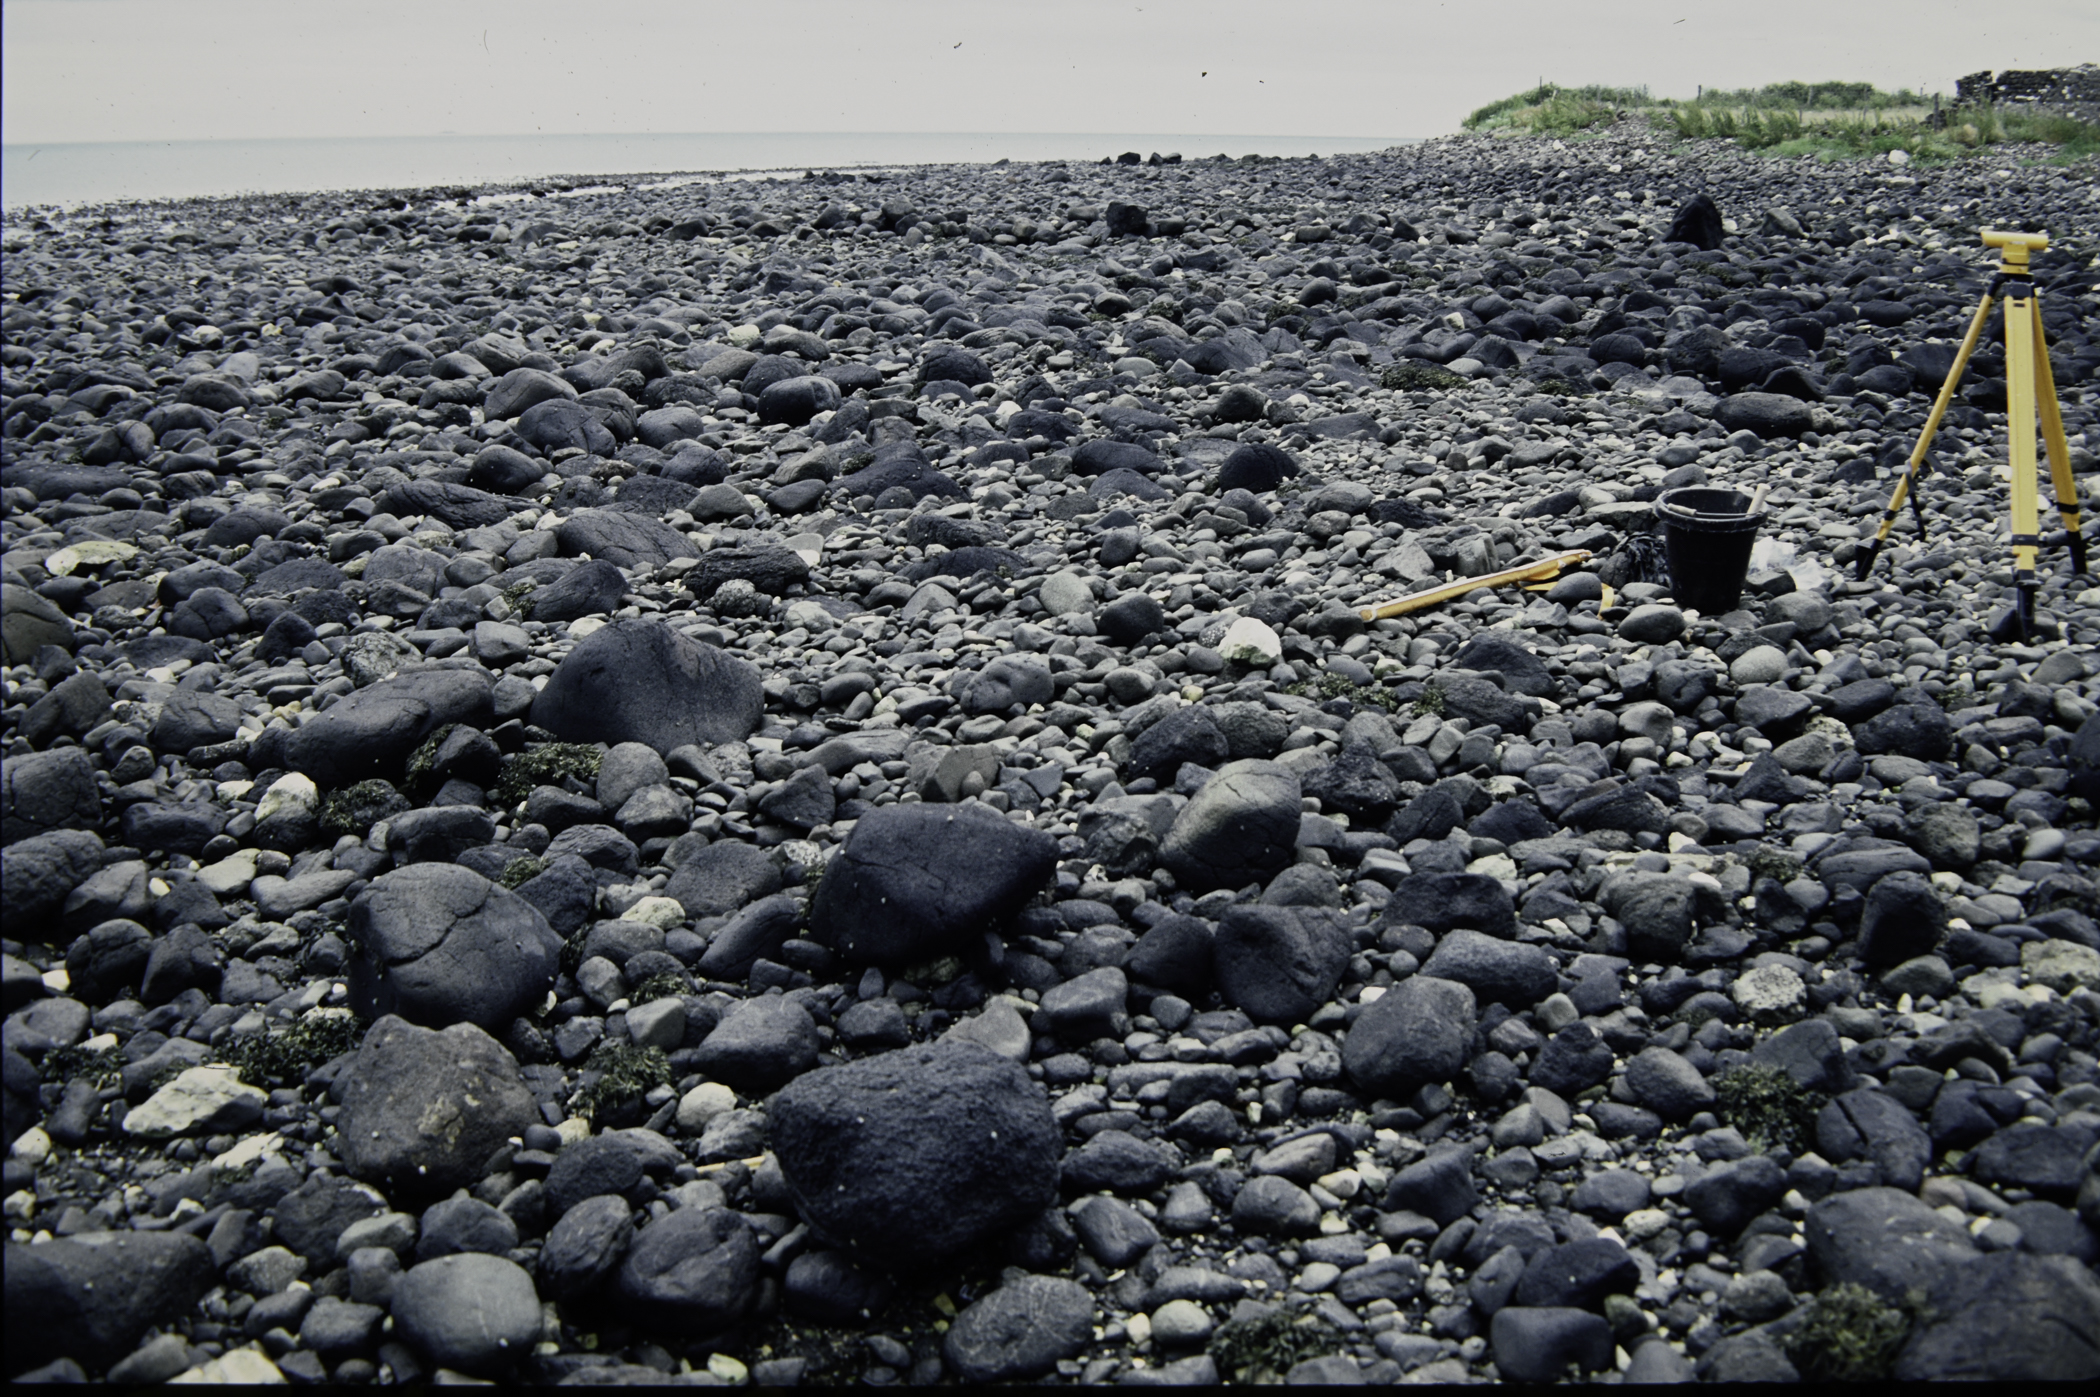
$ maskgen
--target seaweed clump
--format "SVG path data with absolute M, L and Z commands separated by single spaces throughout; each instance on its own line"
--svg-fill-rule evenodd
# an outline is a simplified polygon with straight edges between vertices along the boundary
M 1340 1351 L 1343 1345 L 1339 1333 L 1315 1314 L 1277 1307 L 1255 1316 L 1228 1321 L 1214 1333 L 1207 1350 L 1224 1378 L 1235 1383 L 1277 1383 L 1299 1362 Z
M 602 1043 L 593 1050 L 585 1066 L 586 1075 L 597 1074 L 571 1099 L 571 1110 L 595 1123 L 611 1121 L 632 1113 L 649 1091 L 673 1081 L 673 1072 L 668 1056 L 662 1049 L 625 1043 Z
M 242 1037 L 231 1045 L 225 1057 L 244 1081 L 258 1087 L 299 1087 L 313 1070 L 358 1047 L 362 1031 L 356 1018 L 347 1010 L 319 1008 L 307 1014 L 291 1027 L 275 1034 L 267 1031 Z
M 1423 362 L 1410 362 L 1386 369 L 1381 376 L 1381 386 L 1386 389 L 1400 391 L 1445 391 L 1466 385 L 1467 381 L 1464 377 L 1440 366 Z
M 524 801 L 534 788 L 541 785 L 559 785 L 565 777 L 584 782 L 595 781 L 604 756 L 603 751 L 594 745 L 565 743 L 543 743 L 506 760 L 496 786 L 496 795 L 501 804 L 508 806 Z
M 1847 1383 L 1885 1380 L 1910 1329 L 1910 1318 L 1902 1309 L 1888 1304 L 1865 1286 L 1846 1282 L 1826 1289 L 1811 1302 L 1807 1316 L 1788 1338 L 1786 1353 L 1807 1381 Z
M 546 870 L 547 862 L 538 856 L 526 855 L 511 860 L 502 871 L 497 881 L 502 887 L 513 891 Z
M 350 785 L 330 794 L 323 803 L 321 825 L 326 833 L 338 836 L 349 834 L 365 835 L 378 823 L 414 808 L 411 802 L 387 781 L 375 778 Z
M 119 1080 L 125 1061 L 119 1049 L 90 1050 L 80 1045 L 70 1045 L 52 1049 L 43 1056 L 40 1075 L 47 1082 L 87 1081 L 99 1088 L 112 1086 Z
M 1821 1094 L 1801 1086 L 1782 1068 L 1749 1064 L 1719 1074 L 1713 1083 L 1722 1120 L 1738 1129 L 1753 1148 L 1762 1152 L 1780 1146 L 1799 1151 L 1812 1137 L 1816 1115 L 1826 1100 Z

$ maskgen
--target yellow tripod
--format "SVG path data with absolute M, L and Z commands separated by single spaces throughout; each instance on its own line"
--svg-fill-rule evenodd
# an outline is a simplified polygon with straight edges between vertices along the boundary
M 1916 480 L 1924 471 L 1929 449 L 1962 375 L 2002 293 L 2007 366 L 2008 451 L 2011 476 L 2011 515 L 2016 605 L 1992 629 L 1997 638 L 2027 640 L 2032 630 L 2038 552 L 2036 414 L 2038 407 L 2057 502 L 2067 533 L 2074 574 L 2087 572 L 2086 543 L 2080 530 L 2080 510 L 2040 314 L 2039 293 L 2030 276 L 2029 256 L 2049 247 L 2047 234 L 2010 232 L 1986 228 L 1980 231 L 1984 245 L 2001 249 L 2002 262 L 1980 301 L 1956 357 L 1892 495 L 1874 539 L 1859 554 L 1855 576 L 1864 581 L 1882 549 L 1907 498 L 1923 535 L 1925 525 L 1914 494 Z

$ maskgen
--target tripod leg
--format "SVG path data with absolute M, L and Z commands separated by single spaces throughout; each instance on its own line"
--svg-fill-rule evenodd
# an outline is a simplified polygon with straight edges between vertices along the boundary
M 2031 632 L 2026 619 L 2031 616 L 2038 553 L 2035 362 L 2039 331 L 2031 287 L 2017 283 L 2008 289 L 2005 304 L 2005 332 L 2008 378 L 2008 454 L 2011 476 L 2011 542 L 2014 564 L 2014 584 L 2019 596 L 2023 632 Z
M 1955 391 L 1989 318 L 1998 287 L 1995 280 L 1980 300 L 1956 357 L 1886 508 L 1875 536 L 1859 553 L 1855 574 L 1856 580 L 1865 580 L 1885 543 L 1904 504 L 1914 488 L 1915 481 Z M 1920 532 L 1924 528 L 1920 512 Z
M 2087 542 L 2081 530 L 2081 513 L 2076 485 L 2069 462 L 2068 445 L 2053 378 L 2037 296 L 2035 322 L 2035 366 L 2037 378 L 2037 397 L 2044 441 L 2047 449 L 2056 501 L 2067 532 L 2074 574 L 2088 573 Z

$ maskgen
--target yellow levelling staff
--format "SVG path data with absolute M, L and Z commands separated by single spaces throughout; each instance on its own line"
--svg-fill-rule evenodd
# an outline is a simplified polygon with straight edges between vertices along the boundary
M 1589 550 L 1567 550 L 1544 559 L 1518 565 L 1489 574 L 1467 578 L 1403 597 L 1387 603 L 1359 608 L 1359 616 L 1366 622 L 1392 618 L 1463 597 L 1477 590 L 1515 583 L 1551 582 L 1564 570 L 1591 557 Z
M 2031 280 L 2028 257 L 2049 247 L 2047 234 L 2013 232 L 1981 229 L 1983 244 L 2002 250 L 1998 271 L 1981 298 L 1958 353 L 1892 495 L 1874 539 L 1860 554 L 1855 577 L 1866 579 L 1908 497 L 1922 536 L 1923 518 L 1913 493 L 1930 447 L 1958 383 L 2002 293 L 2007 370 L 2008 455 L 2011 475 L 2011 517 L 2016 603 L 1991 629 L 1995 638 L 2026 641 L 2032 632 L 2038 549 L 2036 415 L 2039 408 L 2058 508 L 2066 529 L 2075 574 L 2088 571 L 2086 545 L 2080 529 L 2080 510 L 2040 314 L 2039 291 Z

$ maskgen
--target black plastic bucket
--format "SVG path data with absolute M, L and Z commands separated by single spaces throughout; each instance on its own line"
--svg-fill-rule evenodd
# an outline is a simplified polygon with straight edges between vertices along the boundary
M 1720 615 L 1738 608 L 1761 515 L 1751 515 L 1752 497 L 1736 491 L 1703 487 L 1688 487 L 1665 492 L 1655 500 L 1655 514 L 1662 527 L 1673 596 L 1679 606 L 1694 609 L 1707 616 Z

